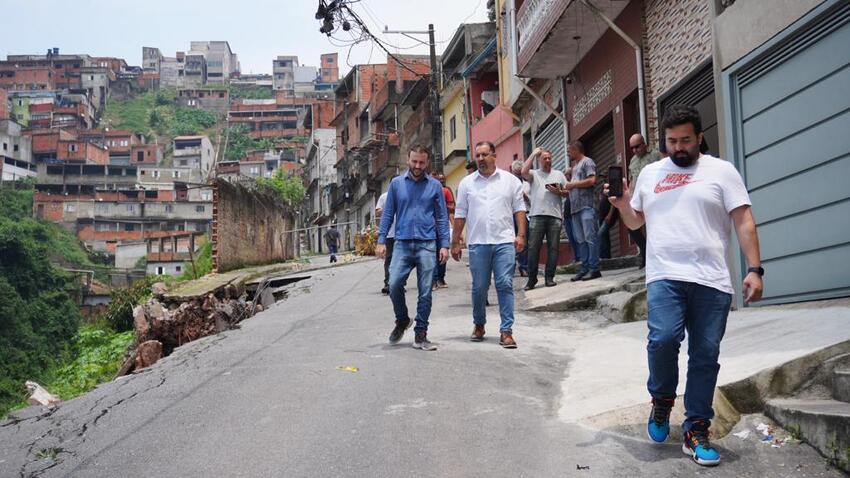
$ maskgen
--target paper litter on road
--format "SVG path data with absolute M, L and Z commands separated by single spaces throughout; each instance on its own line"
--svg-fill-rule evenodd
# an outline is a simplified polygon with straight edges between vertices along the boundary
M 349 366 L 337 366 L 336 369 L 342 371 L 354 373 L 359 371 L 359 367 Z
M 750 435 L 750 431 L 748 430 L 743 430 L 741 431 L 732 435 L 739 437 L 741 439 L 746 439 Z

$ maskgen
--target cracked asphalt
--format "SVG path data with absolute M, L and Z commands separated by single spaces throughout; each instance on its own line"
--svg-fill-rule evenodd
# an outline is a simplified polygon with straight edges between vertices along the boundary
M 187 344 L 144 372 L 116 380 L 51 411 L 32 406 L 0 424 L 0 477 L 59 476 L 88 477 L 193 476 L 380 477 L 421 476 L 459 477 L 668 476 L 843 476 L 806 444 L 789 444 L 779 449 L 731 436 L 718 441 L 725 462 L 715 469 L 701 468 L 682 455 L 678 442 L 653 447 L 640 437 L 590 429 L 558 419 L 562 379 L 569 373 L 571 346 L 588 334 L 602 331 L 609 323 L 592 312 L 518 314 L 515 328 L 518 350 L 503 350 L 497 345 L 498 307 L 489 307 L 488 339 L 478 344 L 466 340 L 471 328 L 468 269 L 462 264 L 451 262 L 447 279 L 452 288 L 435 292 L 429 337 L 440 347 L 435 353 L 413 350 L 411 331 L 397 347 L 386 343 L 393 321 L 389 298 L 380 294 L 383 267 L 376 260 L 310 272 L 310 279 L 293 284 L 287 300 L 242 323 L 242 328 Z M 415 292 L 409 287 L 408 305 L 415 308 Z M 750 415 L 744 427 L 764 418 Z M 495 290 L 489 300 L 496 305 Z

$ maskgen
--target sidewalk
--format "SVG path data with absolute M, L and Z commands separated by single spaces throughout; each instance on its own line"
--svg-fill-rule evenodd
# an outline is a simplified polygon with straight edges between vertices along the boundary
M 842 300 L 748 309 L 730 313 L 720 358 L 721 366 L 715 403 L 717 416 L 714 428 L 722 437 L 738 419 L 737 413 L 726 401 L 723 391 L 724 387 L 807 356 L 825 348 L 850 341 L 850 301 Z M 582 339 L 575 347 L 572 363 L 561 385 L 562 395 L 559 417 L 567 421 L 577 422 L 596 429 L 643 435 L 648 411 L 646 341 L 647 330 L 645 321 L 610 326 Z M 684 340 L 680 354 L 680 378 L 679 395 L 683 394 L 687 364 L 687 340 Z M 672 419 L 678 423 L 683 419 L 680 399 Z M 749 397 L 755 401 L 765 397 Z

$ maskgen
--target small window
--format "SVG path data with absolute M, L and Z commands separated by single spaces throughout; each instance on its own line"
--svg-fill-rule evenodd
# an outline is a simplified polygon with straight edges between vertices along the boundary
M 124 226 L 124 230 L 128 232 L 130 232 L 134 230 L 134 224 L 130 223 L 125 223 Z
M 143 162 L 144 160 L 144 153 L 143 151 L 139 151 L 138 153 L 137 151 L 137 162 Z
M 180 171 L 176 170 L 172 171 L 172 178 L 180 178 Z
M 205 212 L 205 206 L 203 205 L 196 205 L 196 212 L 201 213 Z
M 65 206 L 65 212 L 75 212 L 76 210 L 76 204 L 72 203 L 66 203 Z
M 77 144 L 76 144 L 73 143 L 68 145 L 68 151 L 71 152 L 77 152 Z M 5 143 L 4 145 L 4 150 L 5 148 Z
M 181 272 L 182 268 L 181 266 L 176 266 L 175 270 L 177 271 L 175 272 Z
M 457 116 L 452 116 L 450 120 L 450 141 L 454 141 L 455 140 L 457 136 L 456 117 Z
M 133 204 L 127 204 L 126 207 L 127 212 L 135 212 L 135 205 Z
M 7 143 L 3 143 L 3 149 L 5 152 L 8 148 L 8 144 Z
M 157 266 L 156 269 L 156 275 L 163 275 L 164 273 L 164 268 L 161 266 Z
M 171 204 L 166 204 L 165 207 L 165 212 L 172 213 L 174 209 L 174 206 Z
M 155 178 L 159 178 L 160 176 L 160 171 L 158 170 L 154 170 L 153 173 L 153 177 Z
M 14 146 L 13 144 L 13 150 L 14 152 L 18 152 L 19 150 L 19 145 L 15 144 Z

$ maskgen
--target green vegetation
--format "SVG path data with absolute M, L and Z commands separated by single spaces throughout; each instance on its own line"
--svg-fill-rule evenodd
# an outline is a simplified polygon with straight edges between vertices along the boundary
M 76 239 L 55 225 L 32 219 L 32 190 L 5 188 L 0 191 L 0 287 L 0 400 L 0 415 L 20 404 L 27 394 L 23 384 L 28 379 L 43 380 L 45 371 L 57 364 L 68 354 L 81 318 L 81 314 L 73 298 L 78 289 L 73 277 L 52 264 L 51 259 L 60 259 L 62 263 L 80 265 L 91 264 Z
M 105 110 L 103 123 L 114 128 L 131 130 L 138 133 L 150 136 L 155 135 L 172 137 L 183 135 L 201 134 L 217 124 L 217 118 L 213 114 L 201 109 L 176 106 L 176 92 L 172 90 L 151 90 L 128 100 L 108 100 Z
M 134 331 L 116 332 L 104 324 L 84 324 L 79 329 L 74 339 L 70 355 L 75 358 L 50 372 L 47 382 L 47 387 L 50 392 L 59 396 L 65 401 L 90 391 L 99 384 L 113 379 L 124 360 L 125 354 L 135 339 Z
M 275 96 L 274 92 L 270 86 L 265 87 L 261 86 L 253 86 L 231 85 L 229 90 L 230 98 L 235 99 L 241 98 L 244 99 L 274 99 Z
M 127 331 L 133 329 L 133 307 L 147 300 L 151 297 L 151 285 L 160 280 L 157 276 L 147 276 L 146 278 L 137 282 L 131 288 L 113 289 L 110 302 L 106 311 L 98 318 L 112 329 L 121 332 Z
M 251 138 L 249 127 L 244 124 L 238 124 L 227 128 L 225 135 L 227 142 L 225 157 L 228 160 L 239 160 L 245 157 L 251 151 L 267 151 L 275 147 L 275 143 L 273 138 L 263 138 L 257 139 Z
M 300 177 L 285 172 L 281 169 L 277 169 L 271 178 L 258 178 L 257 183 L 260 189 L 265 191 L 281 199 L 291 207 L 296 208 L 301 204 L 306 194 L 306 190 Z
M 213 267 L 212 254 L 212 242 L 207 242 L 200 248 L 198 253 L 194 258 L 194 265 L 191 263 L 186 263 L 183 267 L 184 270 L 181 275 L 176 278 L 176 282 L 180 282 L 192 280 L 199 278 L 212 272 Z

